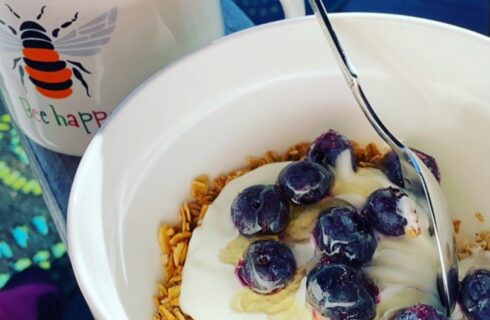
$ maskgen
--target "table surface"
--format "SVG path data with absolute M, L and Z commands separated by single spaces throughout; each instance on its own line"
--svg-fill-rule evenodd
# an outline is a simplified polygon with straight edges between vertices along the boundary
M 332 12 L 348 12 L 352 11 L 398 13 L 432 19 L 450 23 L 485 34 L 489 34 L 489 20 L 490 10 L 489 0 L 413 0 L 409 1 L 403 0 L 372 0 L 368 1 L 362 0 L 329 0 L 327 7 Z M 31 163 L 32 168 L 39 180 L 43 189 L 44 198 L 53 218 L 62 240 L 66 242 L 66 217 L 69 193 L 79 163 L 81 158 L 58 154 L 43 148 L 22 135 L 20 136 Z M 231 33 L 251 27 L 256 24 L 260 24 L 284 18 L 284 15 L 277 0 L 225 0 L 221 0 L 226 34 Z M 311 8 L 306 11 L 311 14 Z

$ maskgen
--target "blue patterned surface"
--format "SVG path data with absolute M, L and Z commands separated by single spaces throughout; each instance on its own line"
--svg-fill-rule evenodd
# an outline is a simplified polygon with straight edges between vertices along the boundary
M 8 281 L 13 273 L 21 271 L 32 265 L 36 265 L 44 269 L 49 269 L 53 259 L 66 258 L 64 246 L 60 241 L 52 220 L 42 198 L 41 188 L 38 181 L 34 177 L 29 167 L 29 162 L 25 153 L 20 144 L 20 139 L 18 133 L 13 127 L 9 116 L 0 107 L 0 233 L 0 288 Z M 58 252 L 59 246 L 63 246 L 63 255 Z
M 13 279 L 26 283 L 46 281 L 57 283 L 57 289 L 63 302 L 61 307 L 54 312 L 60 315 L 64 313 L 63 319 L 91 319 L 88 309 L 82 298 L 74 277 L 66 251 L 66 247 L 60 238 L 47 208 L 43 200 L 40 184 L 31 172 L 28 158 L 21 145 L 21 138 L 0 102 L 0 251 L 0 289 L 7 285 L 13 286 Z M 0 308 L 6 303 L 4 295 L 0 300 Z M 73 308 L 76 314 L 64 311 Z M 51 313 L 47 319 L 54 320 Z M 26 320 L 18 318 L 10 320 Z M 38 272 L 32 268 L 37 267 Z

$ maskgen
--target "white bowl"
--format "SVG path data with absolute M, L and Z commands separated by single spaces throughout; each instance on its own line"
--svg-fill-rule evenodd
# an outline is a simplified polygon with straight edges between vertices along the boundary
M 73 186 L 69 208 L 69 250 L 79 284 L 96 318 L 103 319 L 149 319 L 154 311 L 152 296 L 156 291 L 155 283 L 162 277 L 157 232 L 161 222 L 176 222 L 179 205 L 188 198 L 191 178 L 206 172 L 212 176 L 243 165 L 246 155 L 260 155 L 268 149 L 283 150 L 297 142 L 310 140 L 328 128 L 334 128 L 362 143 L 379 140 L 359 111 L 315 22 L 312 17 L 267 25 L 225 38 L 167 68 L 153 77 L 126 100 L 107 126 L 94 138 L 82 161 Z M 490 218 L 483 224 L 476 223 L 473 214 L 478 210 L 488 216 L 489 210 L 490 171 L 486 166 L 490 157 L 489 129 L 490 109 L 490 41 L 482 36 L 448 25 L 400 16 L 373 14 L 343 14 L 332 17 L 347 51 L 358 68 L 368 96 L 389 128 L 412 146 L 428 151 L 439 160 L 443 176 L 443 186 L 454 216 L 463 220 L 463 230 L 470 234 L 478 229 L 490 228 Z

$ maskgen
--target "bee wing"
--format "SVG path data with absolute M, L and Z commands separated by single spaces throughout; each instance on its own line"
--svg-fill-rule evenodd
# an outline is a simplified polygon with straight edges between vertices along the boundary
M 19 53 L 23 50 L 22 44 L 19 38 L 14 35 L 5 25 L 0 25 L 0 50 L 10 52 L 15 52 Z
M 117 8 L 112 8 L 112 9 L 87 23 L 81 27 L 54 41 L 54 45 L 57 51 L 61 54 L 73 56 L 91 56 L 100 52 L 102 47 L 110 41 L 111 34 L 115 28 L 115 24 L 117 19 Z

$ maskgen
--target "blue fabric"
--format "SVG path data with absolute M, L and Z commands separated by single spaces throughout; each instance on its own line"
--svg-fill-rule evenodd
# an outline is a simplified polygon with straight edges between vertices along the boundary
M 472 30 L 480 33 L 490 35 L 490 5 L 488 0 L 323 0 L 329 12 L 376 12 L 400 14 L 424 18 L 448 23 Z M 235 0 L 237 4 L 251 19 L 256 24 L 260 24 L 284 18 L 284 14 L 280 5 L 279 0 Z M 307 0 L 306 2 L 308 15 L 312 13 Z
M 227 35 L 250 27 L 254 26 L 254 24 L 246 14 L 231 0 L 221 0 L 222 11 L 224 23 L 225 34 Z
M 489 30 L 489 0 L 388 0 L 371 0 L 367 1 L 363 0 L 349 0 L 337 9 L 344 12 L 356 11 L 393 13 L 420 17 L 440 21 L 459 26 L 484 34 L 488 34 Z

